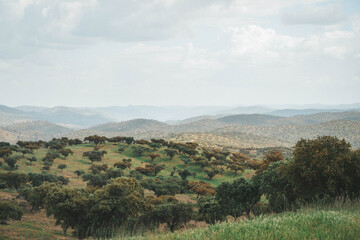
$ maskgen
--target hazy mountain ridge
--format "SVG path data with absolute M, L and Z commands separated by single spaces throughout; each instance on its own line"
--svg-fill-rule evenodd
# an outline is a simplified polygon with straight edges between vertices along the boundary
M 38 140 L 40 139 L 45 140 L 49 140 L 55 137 L 60 137 L 67 133 L 71 132 L 73 129 L 66 128 L 49 122 L 43 121 L 30 121 L 32 122 L 17 123 L 10 126 L 4 127 L 0 130 L 5 131 L 12 134 L 8 141 L 13 143 L 14 139 L 20 140 Z M 0 132 L 1 136 L 3 137 L 2 132 Z
M 355 111 L 333 112 L 326 112 L 288 117 L 284 117 L 265 114 L 239 114 L 227 116 L 217 115 L 203 115 L 179 121 L 175 124 L 169 124 L 161 121 L 142 118 L 118 122 L 110 121 L 86 128 L 75 130 L 68 127 L 73 125 L 65 122 L 72 119 L 80 121 L 84 118 L 88 118 L 88 125 L 91 121 L 100 120 L 92 109 L 81 109 L 77 112 L 76 108 L 60 107 L 50 108 L 18 107 L 21 109 L 15 109 L 0 105 L 0 123 L 2 127 L 1 138 L 11 142 L 19 138 L 30 140 L 42 139 L 47 140 L 53 137 L 67 136 L 74 138 L 81 138 L 95 134 L 110 137 L 122 135 L 148 139 L 153 138 L 186 139 L 190 142 L 192 137 L 205 144 L 212 144 L 230 147 L 251 147 L 256 146 L 261 147 L 282 146 L 291 147 L 299 138 L 310 138 L 320 135 L 336 135 L 341 138 L 345 138 L 352 143 L 354 147 L 360 146 L 360 112 Z M 50 118 L 61 123 L 57 124 L 50 121 L 30 121 L 35 116 L 40 116 Z M 59 114 L 64 117 L 56 118 Z M 33 115 L 35 110 L 38 115 Z

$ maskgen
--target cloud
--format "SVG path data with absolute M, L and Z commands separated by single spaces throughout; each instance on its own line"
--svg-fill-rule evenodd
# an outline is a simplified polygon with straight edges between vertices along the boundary
M 302 41 L 302 39 L 289 36 L 283 35 L 278 34 L 275 30 L 268 28 L 266 29 L 256 25 L 250 25 L 245 27 L 239 28 L 230 28 L 230 30 L 233 34 L 232 40 L 233 46 L 231 50 L 231 54 L 236 57 L 240 57 L 244 59 L 248 63 L 260 64 L 266 62 L 271 62 L 279 60 L 286 52 L 296 51 L 296 49 Z
M 307 5 L 294 8 L 283 12 L 281 18 L 283 23 L 291 25 L 305 24 L 320 25 L 332 25 L 340 22 L 346 19 L 346 17 L 340 5 L 336 4 L 330 4 L 323 6 L 311 5 Z
M 232 46 L 230 54 L 234 59 L 234 61 L 239 61 L 245 64 L 256 65 L 278 63 L 276 62 L 291 63 L 298 62 L 315 56 L 330 57 L 341 59 L 349 58 L 350 59 L 355 58 L 360 51 L 360 32 L 356 31 L 330 31 L 322 33 L 309 35 L 304 37 L 296 37 L 284 34 L 280 34 L 273 29 L 269 28 L 265 28 L 255 25 L 248 25 L 248 26 L 237 28 L 230 28 L 229 30 L 232 34 Z

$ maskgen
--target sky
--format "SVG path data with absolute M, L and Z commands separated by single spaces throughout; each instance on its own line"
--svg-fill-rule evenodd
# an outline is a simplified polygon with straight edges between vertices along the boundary
M 0 0 L 0 104 L 11 106 L 26 105 L 49 106 L 73 106 L 80 107 L 140 105 L 260 105 L 283 104 L 347 104 L 360 102 L 360 0 L 354 0 L 146 0 Z

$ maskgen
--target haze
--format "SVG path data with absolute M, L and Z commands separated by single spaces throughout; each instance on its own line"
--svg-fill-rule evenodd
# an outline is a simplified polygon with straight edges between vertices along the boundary
M 360 102 L 360 1 L 292 0 L 237 0 L 218 1 L 210 0 L 184 1 L 176 0 L 157 0 L 141 1 L 109 0 L 105 1 L 87 0 L 50 1 L 40 0 L 36 1 L 0 0 L 0 103 L 10 106 L 27 105 L 50 106 L 64 105 L 69 106 L 162 105 L 244 105 L 271 104 L 348 104 Z

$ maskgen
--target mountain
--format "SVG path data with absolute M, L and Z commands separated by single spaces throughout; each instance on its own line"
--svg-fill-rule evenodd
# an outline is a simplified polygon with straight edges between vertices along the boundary
M 278 125 L 297 124 L 313 124 L 339 120 L 346 120 L 360 122 L 360 112 L 354 111 L 348 111 L 344 112 L 329 112 L 319 113 L 307 115 L 301 115 L 290 117 L 278 119 L 274 124 Z
M 120 122 L 112 122 L 99 125 L 89 128 L 89 130 L 105 132 L 112 133 L 119 133 L 119 134 L 123 133 L 139 131 L 169 131 L 171 127 L 167 124 L 159 121 L 146 119 L 135 119 L 133 120 L 126 121 Z
M 45 140 L 49 140 L 53 138 L 54 137 L 58 137 L 63 136 L 63 135 L 72 131 L 71 129 L 60 126 L 49 122 L 41 121 L 31 121 L 29 122 L 19 123 L 4 127 L 1 129 L 16 135 L 18 139 L 31 140 L 38 140 L 40 139 Z
M 73 108 L 65 107 L 56 107 L 52 108 L 48 108 L 40 112 L 30 112 L 32 120 L 36 120 L 49 121 L 58 124 L 65 124 L 73 127 L 74 128 L 80 128 L 87 127 L 106 122 L 111 121 L 112 119 L 104 117 L 94 111 L 90 111 L 82 109 Z
M 267 107 L 261 106 L 249 106 L 245 107 L 239 106 L 241 107 L 236 107 L 228 109 L 224 109 L 216 112 L 211 115 L 226 115 L 243 114 L 263 114 L 269 112 L 276 110 L 275 109 Z
M 270 138 L 279 141 L 287 142 L 289 144 L 285 146 L 291 147 L 299 140 L 302 138 L 310 139 L 320 135 L 329 135 L 336 136 L 340 138 L 344 138 L 351 143 L 353 147 L 357 148 L 360 147 L 360 122 L 357 122 L 345 120 L 338 120 L 336 121 L 331 121 L 322 123 L 302 125 L 290 125 L 268 126 L 229 126 L 222 128 L 214 130 L 214 132 L 219 133 L 229 133 L 233 134 L 238 133 L 244 133 L 256 135 Z
M 280 109 L 282 110 L 278 110 L 266 113 L 266 114 L 271 115 L 283 117 L 289 117 L 299 115 L 306 115 L 319 113 L 328 112 L 342 112 L 345 110 L 335 109 Z
M 241 114 L 237 115 L 232 115 L 224 117 L 219 118 L 216 120 L 224 123 L 240 125 L 269 125 L 276 120 L 281 119 L 281 117 L 269 115 L 259 114 Z
M 0 142 L 6 142 L 15 143 L 19 140 L 30 140 L 29 137 L 29 136 L 19 133 L 16 133 L 2 129 L 0 127 Z

